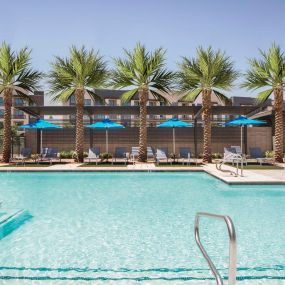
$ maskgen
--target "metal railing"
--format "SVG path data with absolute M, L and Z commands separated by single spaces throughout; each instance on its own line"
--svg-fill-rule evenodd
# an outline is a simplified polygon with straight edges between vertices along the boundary
M 225 153 L 224 156 L 225 157 L 218 162 L 216 162 L 216 169 L 223 172 L 228 172 L 236 177 L 239 175 L 239 163 L 240 165 L 240 176 L 243 177 L 243 173 L 244 163 L 246 162 L 246 158 L 243 155 L 234 153 Z M 226 170 L 222 169 L 222 167 L 226 162 L 230 162 L 234 165 L 232 166 L 236 165 L 236 172 L 235 172 L 231 170 Z
M 233 222 L 229 216 L 215 214 L 203 212 L 197 212 L 195 219 L 195 230 L 194 228 L 196 242 L 199 248 L 207 262 L 216 280 L 216 285 L 222 285 L 224 284 L 221 276 L 206 251 L 202 244 L 200 239 L 199 228 L 199 222 L 201 217 L 212 218 L 217 219 L 224 220 L 227 226 L 229 237 L 230 242 L 229 243 L 229 266 L 228 281 L 228 285 L 236 285 L 236 274 L 237 252 L 237 246 L 235 228 Z

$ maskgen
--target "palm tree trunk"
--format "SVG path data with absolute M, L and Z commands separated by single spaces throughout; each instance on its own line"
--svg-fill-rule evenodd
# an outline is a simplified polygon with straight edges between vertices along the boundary
M 147 160 L 147 119 L 146 121 L 147 113 L 147 104 L 148 90 L 147 88 L 143 88 L 139 90 L 139 102 L 140 112 L 140 116 L 139 121 L 140 119 L 139 139 L 139 152 L 138 161 L 141 162 L 146 162 Z
M 275 89 L 274 92 L 274 99 L 275 119 L 275 144 L 274 148 L 275 154 L 275 161 L 278 162 L 283 162 L 283 109 L 283 93 L 282 89 Z
M 212 91 L 210 90 L 204 90 L 202 94 L 202 104 L 203 108 L 202 117 L 204 123 L 203 134 L 203 142 L 204 140 L 203 147 L 203 163 L 210 163 L 211 161 L 211 95 Z
M 76 100 L 76 146 L 75 150 L 77 155 L 76 160 L 76 161 L 80 163 L 84 161 L 83 150 L 84 152 L 84 127 L 83 123 L 84 107 L 84 90 L 77 90 L 75 94 Z
M 3 162 L 8 163 L 9 163 L 11 155 L 11 118 L 12 98 L 12 91 L 13 90 L 9 89 L 4 91 L 4 124 L 3 141 L 3 145 L 2 158 Z

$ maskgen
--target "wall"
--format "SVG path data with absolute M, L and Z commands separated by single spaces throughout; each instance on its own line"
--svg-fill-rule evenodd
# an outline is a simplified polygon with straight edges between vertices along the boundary
M 43 130 L 43 147 L 56 147 L 60 150 L 74 150 L 75 146 L 75 129 L 67 128 L 66 129 L 50 130 Z M 218 152 L 223 153 L 223 149 L 225 146 L 240 145 L 240 127 L 212 127 L 212 152 Z M 139 128 L 126 128 L 124 129 L 117 129 L 109 130 L 109 151 L 114 152 L 116 146 L 127 147 L 129 151 L 132 146 L 137 146 L 139 138 Z M 259 147 L 264 151 L 272 148 L 271 127 L 253 127 L 248 129 L 247 142 L 248 147 Z M 166 128 L 148 128 L 148 145 L 149 145 L 155 148 L 160 147 L 168 147 L 170 153 L 172 150 L 172 129 Z M 194 128 L 176 128 L 176 151 L 181 147 L 190 147 L 194 154 Z M 93 130 L 93 146 L 99 146 L 101 152 L 105 152 L 105 130 Z M 31 147 L 35 154 L 37 151 L 37 132 L 34 130 L 26 130 L 26 147 Z M 203 135 L 203 129 L 198 126 L 197 131 L 198 153 L 202 153 Z M 88 150 L 90 141 L 89 130 L 85 130 L 85 150 Z

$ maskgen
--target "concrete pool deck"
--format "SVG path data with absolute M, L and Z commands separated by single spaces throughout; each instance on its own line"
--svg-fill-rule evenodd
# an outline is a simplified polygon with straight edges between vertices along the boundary
M 238 176 L 236 177 L 228 172 L 222 172 L 216 169 L 216 164 L 211 164 L 200 166 L 193 166 L 189 167 L 183 166 L 156 166 L 152 163 L 140 164 L 115 167 L 117 166 L 85 166 L 85 167 L 78 163 L 69 163 L 67 164 L 56 164 L 49 166 L 40 167 L 10 166 L 6 164 L 0 164 L 0 172 L 107 172 L 111 171 L 120 172 L 168 172 L 166 171 L 175 172 L 205 172 L 215 177 L 228 184 L 234 185 L 260 184 L 285 185 L 285 164 L 278 164 L 284 169 L 264 170 L 249 170 L 247 169 L 243 171 L 243 176 Z M 235 168 L 223 164 L 223 170 L 228 170 L 235 171 Z

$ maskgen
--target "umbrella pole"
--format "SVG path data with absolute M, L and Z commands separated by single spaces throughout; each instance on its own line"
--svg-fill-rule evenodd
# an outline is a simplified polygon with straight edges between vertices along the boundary
M 175 158 L 175 129 L 173 126 L 173 154 Z
M 108 128 L 106 128 L 106 152 L 108 155 Z
M 42 133 L 42 129 L 40 129 L 40 154 L 43 154 L 43 140 Z
M 241 152 L 243 155 L 243 125 L 241 125 Z

